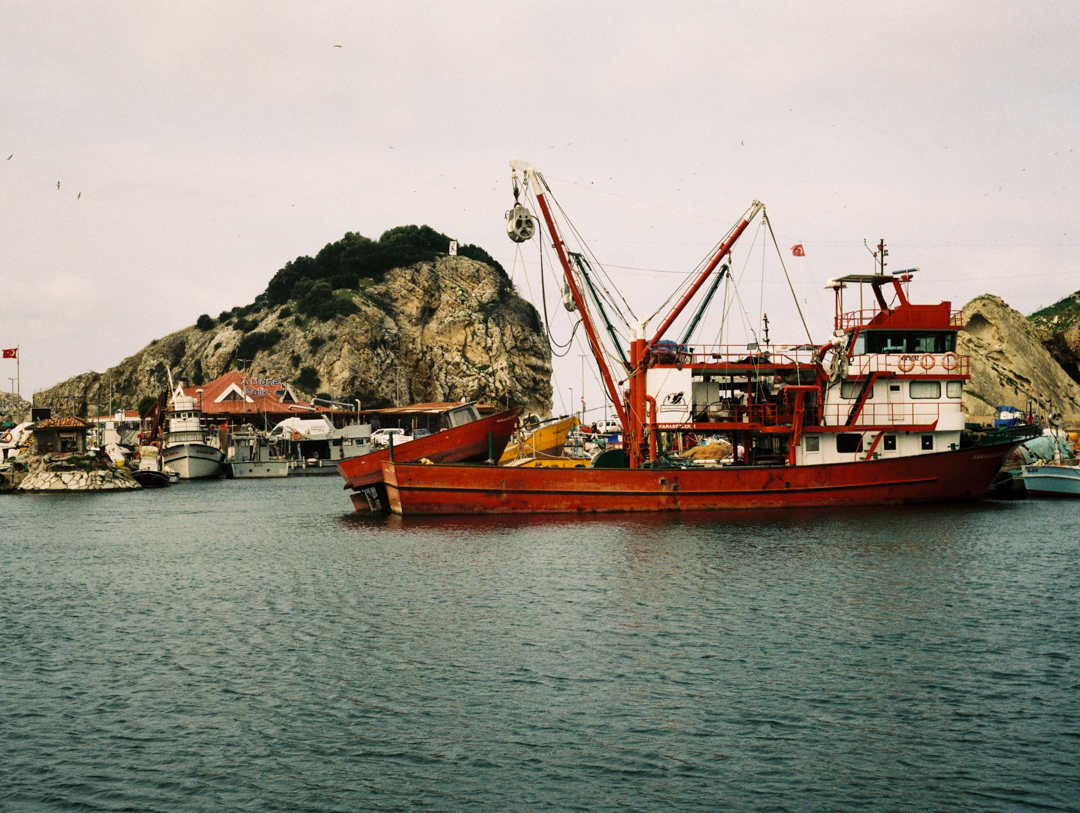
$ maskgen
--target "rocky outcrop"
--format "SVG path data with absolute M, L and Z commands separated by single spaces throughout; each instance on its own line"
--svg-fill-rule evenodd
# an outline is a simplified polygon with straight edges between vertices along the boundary
M 991 416 L 996 405 L 1011 405 L 1026 409 L 1029 401 L 1034 403 L 1038 413 L 1060 412 L 1068 416 L 1080 416 L 1080 386 L 1066 372 L 1043 345 L 1036 327 L 997 296 L 982 295 L 969 302 L 963 309 L 965 328 L 959 335 L 958 354 L 971 356 L 971 380 L 965 385 L 963 399 L 966 412 L 972 416 Z
M 75 405 L 75 414 L 86 414 L 87 403 L 133 407 L 145 396 L 155 396 L 167 386 L 167 369 L 190 382 L 208 381 L 234 368 L 250 375 L 282 379 L 313 395 L 321 392 L 371 408 L 463 399 L 522 407 L 527 411 L 549 414 L 552 394 L 550 352 L 535 309 L 516 294 L 506 277 L 488 265 L 462 256 L 440 256 L 436 260 L 390 271 L 378 282 L 357 290 L 335 290 L 333 297 L 345 300 L 340 314 L 325 320 L 297 315 L 295 301 L 282 306 L 255 306 L 244 315 L 181 330 L 154 342 L 107 372 L 82 374 L 35 396 L 38 406 Z
M 1054 358 L 1074 381 L 1080 382 L 1080 292 L 1077 292 L 1044 309 L 1033 314 L 1028 318 L 1040 340 Z
M 30 414 L 31 404 L 13 393 L 0 393 L 0 423 L 9 422 L 16 424 L 24 422 L 30 419 Z

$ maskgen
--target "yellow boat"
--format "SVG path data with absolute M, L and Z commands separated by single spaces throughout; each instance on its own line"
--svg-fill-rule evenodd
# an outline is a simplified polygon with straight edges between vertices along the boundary
M 517 432 L 505 449 L 498 463 L 505 465 L 520 458 L 528 458 L 540 461 L 560 459 L 570 432 L 579 425 L 578 417 L 570 416 L 555 419 L 532 428 L 527 424 Z

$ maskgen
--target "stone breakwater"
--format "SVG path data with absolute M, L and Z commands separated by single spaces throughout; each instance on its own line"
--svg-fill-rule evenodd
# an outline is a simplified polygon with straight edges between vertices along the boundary
M 17 487 L 21 491 L 110 491 L 140 489 L 140 485 L 125 467 L 105 467 L 93 464 L 97 459 L 89 457 L 51 459 L 51 455 L 31 459 L 28 472 Z

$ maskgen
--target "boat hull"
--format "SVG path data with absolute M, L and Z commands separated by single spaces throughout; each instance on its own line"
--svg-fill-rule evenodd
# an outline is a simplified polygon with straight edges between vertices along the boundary
M 435 463 L 450 463 L 488 460 L 490 454 L 497 460 L 502 454 L 514 430 L 520 409 L 513 409 L 414 440 L 393 448 L 394 459 L 401 462 L 429 460 Z M 387 510 L 388 504 L 383 479 L 383 462 L 390 462 L 390 448 L 342 460 L 337 466 L 337 470 L 345 480 L 345 487 L 354 491 L 351 498 L 356 511 Z
M 220 477 L 224 455 L 220 450 L 205 444 L 193 443 L 183 443 L 165 447 L 161 453 L 162 462 L 177 473 L 180 479 L 207 479 Z
M 289 474 L 289 462 L 284 459 L 263 461 L 232 461 L 226 464 L 226 470 L 228 478 L 235 479 L 284 478 Z
M 1038 496 L 1080 497 L 1080 468 L 1073 466 L 1045 464 L 1023 467 L 1023 482 L 1028 494 Z
M 132 472 L 132 477 L 144 488 L 156 488 L 167 487 L 170 483 L 170 478 L 168 472 L 151 469 L 137 469 Z
M 752 467 L 732 466 L 685 469 L 550 469 L 452 465 L 428 466 L 384 461 L 383 475 L 392 512 L 407 515 L 514 513 L 644 512 L 869 505 L 971 500 L 981 499 L 1000 466 L 1017 443 L 906 457 L 800 467 Z

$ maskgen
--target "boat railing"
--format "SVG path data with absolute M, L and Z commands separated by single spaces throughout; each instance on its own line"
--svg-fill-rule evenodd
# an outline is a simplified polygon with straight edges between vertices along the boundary
M 916 375 L 933 377 L 962 376 L 970 376 L 970 356 L 953 353 L 915 353 L 902 354 L 886 353 L 852 356 L 849 366 L 849 376 L 865 376 L 871 373 L 890 373 L 902 376 Z
M 937 401 L 921 403 L 917 401 L 912 402 L 878 403 L 867 400 L 851 424 L 853 428 L 865 426 L 918 426 L 923 427 L 938 424 L 944 416 L 949 416 L 955 419 L 963 414 L 960 400 L 947 403 Z M 845 426 L 857 401 L 853 399 L 842 403 L 825 404 L 822 409 L 822 424 L 826 426 Z
M 942 311 L 915 309 L 914 308 L 904 313 L 904 329 L 925 329 L 963 328 L 963 315 L 961 310 L 950 310 L 946 323 L 942 324 Z M 856 328 L 872 326 L 890 316 L 895 311 L 876 308 L 849 311 L 838 315 L 835 320 L 835 328 L 841 330 L 852 330 Z
M 657 363 L 661 365 L 681 364 L 685 365 L 706 366 L 719 364 L 726 365 L 764 366 L 781 365 L 810 365 L 816 362 L 816 348 L 813 344 L 800 345 L 764 345 L 750 348 L 745 345 L 683 346 L 677 350 L 673 348 L 660 347 L 655 350 Z

